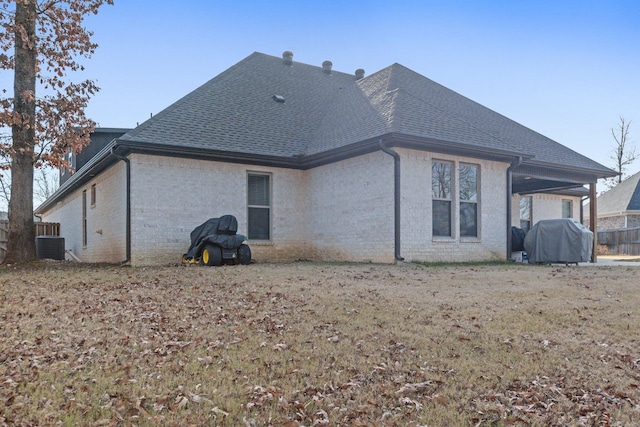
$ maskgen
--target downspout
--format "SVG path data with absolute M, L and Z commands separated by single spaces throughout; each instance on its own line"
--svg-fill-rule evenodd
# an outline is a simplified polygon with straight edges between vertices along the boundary
M 126 227 L 125 235 L 126 243 L 126 259 L 120 262 L 121 264 L 125 264 L 131 261 L 131 197 L 130 192 L 131 188 L 130 184 L 131 180 L 130 165 L 130 160 L 126 157 L 121 155 L 116 152 L 116 146 L 111 149 L 111 154 L 117 159 L 124 161 L 125 165 L 126 173 Z
M 523 160 L 522 156 L 520 156 L 513 162 L 512 162 L 507 170 L 506 178 L 507 182 L 507 205 L 507 223 L 506 256 L 507 261 L 511 260 L 512 234 L 511 235 L 512 219 L 512 170 L 518 167 L 522 164 Z
M 395 259 L 398 261 L 404 261 L 404 258 L 400 255 L 401 241 L 401 230 L 400 205 L 401 201 L 400 194 L 401 189 L 400 182 L 400 158 L 399 154 L 386 146 L 382 140 L 379 143 L 380 149 L 385 153 L 393 157 L 394 161 L 394 226 L 395 248 Z

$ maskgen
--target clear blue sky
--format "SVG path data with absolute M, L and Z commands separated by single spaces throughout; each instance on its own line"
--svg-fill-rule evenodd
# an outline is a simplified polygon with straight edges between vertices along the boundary
M 88 77 L 95 78 L 102 90 L 91 102 L 87 113 L 102 127 L 133 127 L 255 51 L 278 56 L 285 50 L 294 51 L 294 61 L 317 65 L 331 59 L 335 70 L 349 73 L 363 67 L 368 75 L 396 62 L 446 86 L 607 166 L 613 165 L 610 157 L 614 144 L 610 129 L 617 125 L 620 114 L 633 122 L 630 137 L 640 145 L 640 2 L 636 0 L 549 0 L 337 1 L 287 1 L 197 0 L 169 1 L 115 0 L 115 6 L 107 6 L 86 21 L 100 47 L 92 59 L 85 62 Z M 640 159 L 628 171 L 640 171 Z

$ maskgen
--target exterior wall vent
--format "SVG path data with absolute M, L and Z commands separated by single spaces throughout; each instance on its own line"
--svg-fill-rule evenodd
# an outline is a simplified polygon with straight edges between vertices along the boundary
M 333 65 L 331 61 L 330 61 L 327 60 L 322 63 L 323 72 L 326 74 L 331 74 L 332 65 Z
M 284 51 L 282 55 L 283 61 L 286 65 L 292 65 L 293 59 L 293 52 L 289 51 Z
M 357 69 L 355 72 L 355 76 L 356 80 L 362 79 L 363 78 L 365 74 L 365 70 L 363 69 Z

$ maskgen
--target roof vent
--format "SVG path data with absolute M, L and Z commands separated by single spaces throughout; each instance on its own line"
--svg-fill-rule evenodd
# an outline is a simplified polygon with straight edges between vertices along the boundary
M 322 63 L 323 72 L 326 74 L 331 74 L 332 65 L 333 65 L 331 61 L 330 61 L 327 60 Z
M 363 78 L 365 74 L 365 70 L 363 69 L 357 69 L 355 72 L 356 81 Z
M 293 59 L 293 52 L 289 51 L 284 51 L 282 55 L 283 59 L 283 62 L 287 65 L 292 65 Z
M 285 100 L 284 96 L 276 94 L 271 98 L 276 102 L 279 103 L 284 103 L 285 101 Z

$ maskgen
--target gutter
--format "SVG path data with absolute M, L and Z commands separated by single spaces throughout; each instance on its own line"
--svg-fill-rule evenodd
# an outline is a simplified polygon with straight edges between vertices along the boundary
M 126 259 L 120 262 L 122 264 L 126 264 L 130 262 L 131 258 L 131 186 L 130 184 L 131 180 L 131 175 L 130 160 L 126 157 L 121 155 L 116 152 L 117 147 L 111 147 L 110 153 L 115 159 L 121 160 L 125 162 L 126 174 L 126 229 L 125 233 L 126 243 Z
M 400 255 L 401 239 L 401 233 L 400 202 L 401 204 L 400 193 L 401 189 L 400 182 L 400 157 L 398 153 L 387 147 L 383 141 L 381 140 L 378 145 L 383 152 L 393 157 L 394 159 L 394 226 L 395 248 L 395 259 L 398 261 L 404 261 L 404 258 Z
M 506 230 L 507 228 L 506 251 L 506 259 L 507 261 L 511 260 L 512 234 L 511 236 L 512 218 L 512 179 L 513 169 L 518 168 L 522 164 L 523 160 L 523 156 L 518 156 L 510 165 L 507 170 L 506 179 L 507 199 L 506 201 L 507 211 Z

